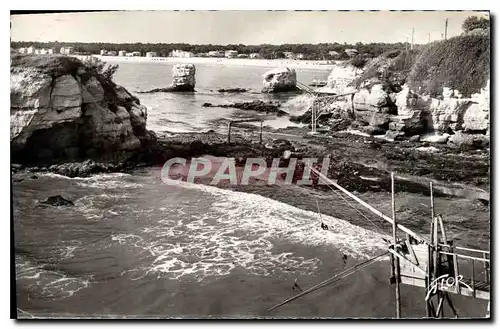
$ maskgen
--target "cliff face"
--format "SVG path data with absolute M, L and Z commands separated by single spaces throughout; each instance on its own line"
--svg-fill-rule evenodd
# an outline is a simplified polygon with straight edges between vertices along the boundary
M 401 86 L 396 79 L 389 81 L 377 78 L 378 71 L 385 72 L 387 65 L 380 65 L 374 68 L 370 66 L 363 71 L 347 65 L 334 68 L 328 78 L 328 85 L 318 90 L 337 94 L 354 93 L 351 97 L 339 97 L 328 105 L 320 105 L 323 110 L 334 115 L 338 110 L 351 112 L 351 126 L 373 135 L 385 135 L 389 139 L 401 138 L 407 136 L 435 134 L 439 136 L 438 140 L 445 144 L 451 135 L 450 142 L 455 145 L 461 143 L 475 144 L 478 140 L 483 145 L 488 143 L 489 137 L 489 105 L 490 81 L 478 92 L 466 98 L 458 91 L 442 86 L 442 94 L 437 97 L 432 97 L 415 92 L 406 84 Z M 336 130 L 339 125 L 328 122 L 331 128 Z M 357 81 L 361 77 L 367 77 L 362 81 Z M 367 72 L 370 68 L 374 72 Z
M 122 87 L 115 84 L 109 79 L 76 59 L 59 56 L 24 56 L 11 59 L 11 121 L 11 148 L 13 161 L 32 162 L 39 160 L 50 161 L 68 159 L 95 158 L 112 158 L 139 150 L 143 144 L 154 138 L 146 129 L 147 108 L 140 104 L 139 100 Z

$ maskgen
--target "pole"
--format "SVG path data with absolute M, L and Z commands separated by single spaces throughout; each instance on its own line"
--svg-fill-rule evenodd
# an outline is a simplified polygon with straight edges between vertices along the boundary
M 263 126 L 263 121 L 261 121 L 260 124 L 260 132 L 259 139 L 259 143 L 262 144 L 262 140 Z
M 411 46 L 412 51 L 414 47 L 414 34 L 415 30 L 413 27 L 412 31 Z
M 400 318 L 401 307 L 400 302 L 400 288 L 399 283 L 400 279 L 399 266 L 399 258 L 395 256 L 395 276 L 396 284 L 395 288 L 396 308 L 396 318 Z M 394 250 L 396 253 L 397 237 L 397 231 L 396 215 L 395 206 L 394 183 L 394 172 L 391 172 L 392 205 L 393 227 Z
M 445 23 L 444 38 L 446 41 L 447 37 L 448 21 L 448 20 L 446 17 Z
M 433 279 L 432 272 L 433 274 L 433 261 L 432 263 L 433 255 L 433 251 L 432 246 L 434 227 L 433 212 L 432 189 L 432 182 L 430 183 L 431 189 L 431 213 L 430 234 L 430 238 L 431 244 L 428 245 L 428 262 L 427 266 L 426 287 L 425 291 L 426 295 L 428 290 L 429 292 L 429 286 Z M 426 312 L 428 317 L 432 317 L 431 308 L 431 300 L 429 299 L 426 303 Z
M 433 183 L 431 180 L 430 185 L 430 191 L 431 207 L 431 216 L 433 222 L 435 216 L 434 211 L 434 207 L 433 190 Z M 432 239 L 431 240 L 432 242 Z
M 228 124 L 228 130 L 227 143 L 230 144 L 231 130 L 231 124 L 232 124 L 231 120 Z
M 430 40 L 431 34 L 429 31 L 428 36 L 428 43 L 430 43 Z

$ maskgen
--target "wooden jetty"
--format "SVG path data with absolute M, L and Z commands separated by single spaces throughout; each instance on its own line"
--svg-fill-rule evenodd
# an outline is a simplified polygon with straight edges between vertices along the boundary
M 387 240 L 387 252 L 360 263 L 307 290 L 269 309 L 270 311 L 288 303 L 304 295 L 331 284 L 335 283 L 374 262 L 374 260 L 389 254 L 391 271 L 390 284 L 395 285 L 396 318 L 401 318 L 400 293 L 400 285 L 409 285 L 424 288 L 426 293 L 421 296 L 425 301 L 426 313 L 428 318 L 442 318 L 444 303 L 448 304 L 455 318 L 459 316 L 453 304 L 450 295 L 453 294 L 488 300 L 488 308 L 485 313 L 488 319 L 490 315 L 490 251 L 460 247 L 447 237 L 442 216 L 434 213 L 433 187 L 430 182 L 431 199 L 430 230 L 430 237 L 427 238 L 416 233 L 398 223 L 395 210 L 394 187 L 394 173 L 391 174 L 392 184 L 392 218 L 388 217 L 322 174 L 316 168 L 311 168 L 312 173 L 316 175 L 328 185 L 335 188 L 369 210 L 374 214 L 391 223 L 393 227 L 392 242 Z M 398 231 L 404 232 L 404 238 L 398 236 Z M 461 268 L 470 268 L 470 271 L 461 271 Z

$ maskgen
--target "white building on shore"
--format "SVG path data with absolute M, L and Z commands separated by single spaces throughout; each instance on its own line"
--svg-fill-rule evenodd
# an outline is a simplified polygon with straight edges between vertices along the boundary
M 226 54 L 222 51 L 218 50 L 219 51 L 209 51 L 208 54 L 209 57 L 224 57 L 225 55 Z
M 121 50 L 118 52 L 118 56 L 126 56 L 127 55 L 127 51 L 123 50 Z
M 74 48 L 72 47 L 61 47 L 60 49 L 60 53 L 63 54 L 70 55 L 68 54 L 73 54 L 74 52 Z
M 158 57 L 157 53 L 155 52 L 146 52 L 146 57 Z
M 261 58 L 260 54 L 258 53 L 251 53 L 249 57 L 253 59 L 256 59 Z
M 169 57 L 185 58 L 189 58 L 194 57 L 194 54 L 191 52 L 180 50 L 174 50 L 170 52 Z
M 225 57 L 228 58 L 234 58 L 238 55 L 238 51 L 234 50 L 227 50 L 225 53 Z

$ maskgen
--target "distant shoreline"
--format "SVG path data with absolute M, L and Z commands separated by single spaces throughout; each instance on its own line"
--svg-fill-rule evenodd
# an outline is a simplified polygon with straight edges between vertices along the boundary
M 229 66 L 245 66 L 268 67 L 272 68 L 285 66 L 290 68 L 316 70 L 332 70 L 337 64 L 326 64 L 326 61 L 306 60 L 272 59 L 274 60 L 262 59 L 248 59 L 236 58 L 232 59 L 222 58 L 215 58 L 195 57 L 187 58 L 165 57 L 136 57 L 114 56 L 88 55 L 90 56 L 78 55 L 72 55 L 75 57 L 82 59 L 92 56 L 107 62 L 139 62 L 154 63 L 177 64 L 182 63 L 203 64 L 207 64 Z

